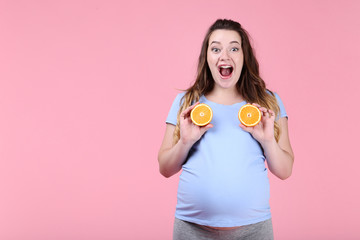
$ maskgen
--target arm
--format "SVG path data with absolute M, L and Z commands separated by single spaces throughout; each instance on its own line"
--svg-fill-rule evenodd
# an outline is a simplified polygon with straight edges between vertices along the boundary
M 264 154 L 265 154 L 269 169 L 274 175 L 283 180 L 291 176 L 293 165 L 294 160 L 294 156 L 290 142 L 288 134 L 288 119 L 284 117 L 284 118 L 279 119 L 280 131 L 280 137 L 278 142 L 275 141 L 275 138 L 269 141 L 266 141 L 261 144 L 264 150 Z
M 274 136 L 274 126 L 275 116 L 274 112 L 265 108 L 261 107 L 257 104 L 252 104 L 258 107 L 262 113 L 262 117 L 261 122 L 257 125 L 253 127 L 246 127 L 240 123 L 240 127 L 244 130 L 252 134 L 252 135 L 261 145 L 264 150 L 264 154 L 266 158 L 268 165 L 269 169 L 274 175 L 283 180 L 291 176 L 294 159 L 294 155 L 291 147 L 289 138 L 288 133 L 288 120 L 284 117 L 279 119 L 280 133 L 279 140 L 277 143 Z
M 189 151 L 195 142 L 199 140 L 206 131 L 213 126 L 212 124 L 202 127 L 197 126 L 193 124 L 190 117 L 190 113 L 196 104 L 194 104 L 182 112 L 180 116 L 180 138 L 178 142 L 173 146 L 173 135 L 175 128 L 175 126 L 171 124 L 167 124 L 165 133 L 163 141 L 158 154 L 159 170 L 162 175 L 166 177 L 170 177 L 180 171 Z
M 180 171 L 185 160 L 192 145 L 184 143 L 180 140 L 173 146 L 172 141 L 173 143 L 173 133 L 175 129 L 175 126 L 171 124 L 167 124 L 163 141 L 158 154 L 159 170 L 161 174 L 165 177 L 169 177 L 175 174 Z

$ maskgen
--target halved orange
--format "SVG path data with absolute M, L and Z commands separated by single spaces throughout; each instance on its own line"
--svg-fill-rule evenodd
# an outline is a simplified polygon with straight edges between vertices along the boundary
M 256 106 L 249 104 L 245 104 L 245 105 L 241 107 L 238 113 L 238 117 L 241 123 L 246 126 L 249 127 L 251 127 L 256 125 L 260 122 L 261 118 L 261 111 Z
M 212 110 L 207 104 L 201 103 L 200 103 L 193 108 L 190 115 L 192 122 L 196 125 L 200 126 L 204 126 L 210 123 L 212 119 L 213 115 Z

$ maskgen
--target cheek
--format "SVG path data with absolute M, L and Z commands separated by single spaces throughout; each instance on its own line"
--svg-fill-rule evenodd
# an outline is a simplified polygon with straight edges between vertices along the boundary
M 237 59 L 236 60 L 237 64 L 241 66 L 243 65 L 244 61 L 244 59 L 242 55 L 240 57 L 239 55 Z
M 210 55 L 208 55 L 207 58 L 207 60 L 209 67 L 214 67 L 216 64 L 216 58 L 214 56 Z

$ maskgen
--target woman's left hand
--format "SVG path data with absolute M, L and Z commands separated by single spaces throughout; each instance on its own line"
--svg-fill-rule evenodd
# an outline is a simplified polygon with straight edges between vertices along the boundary
M 261 120 L 256 126 L 251 127 L 247 127 L 240 123 L 240 127 L 245 131 L 250 133 L 260 144 L 262 144 L 266 142 L 274 140 L 274 131 L 275 113 L 271 110 L 260 106 L 259 104 L 253 103 L 252 105 L 258 107 L 261 112 L 262 115 Z

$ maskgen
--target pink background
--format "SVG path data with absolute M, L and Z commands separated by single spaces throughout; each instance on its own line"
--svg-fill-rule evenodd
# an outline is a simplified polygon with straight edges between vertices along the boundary
M 269 88 L 277 92 L 283 100 L 289 116 L 290 137 L 295 154 L 294 172 L 290 179 L 282 181 L 271 175 L 271 201 L 275 239 L 360 239 L 359 221 L 360 209 L 358 137 L 360 133 L 357 123 L 359 119 L 360 35 L 359 1 L 208 1 L 96 1 L 3 1 L 0 6 L 0 239 L 8 240 L 47 239 L 171 239 L 177 191 L 178 174 L 167 180 L 158 173 L 157 154 L 165 128 L 165 118 L 178 89 L 187 88 L 194 78 L 201 42 L 208 27 L 218 18 L 229 18 L 239 21 L 251 34 L 261 68 L 261 72 Z

